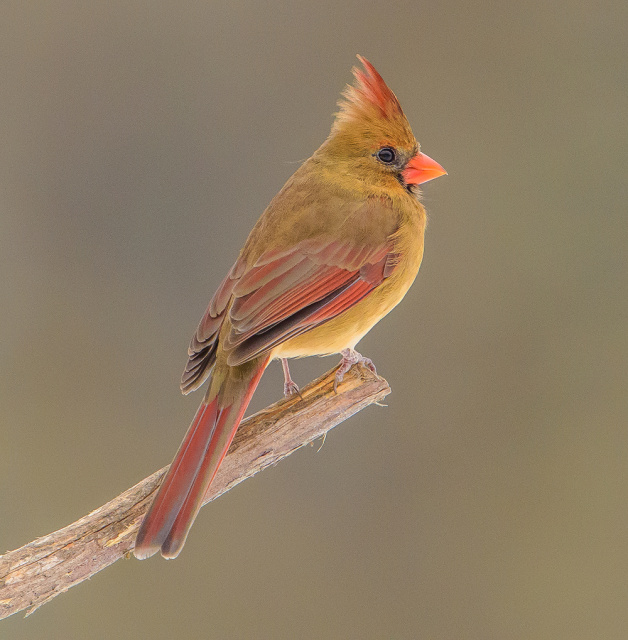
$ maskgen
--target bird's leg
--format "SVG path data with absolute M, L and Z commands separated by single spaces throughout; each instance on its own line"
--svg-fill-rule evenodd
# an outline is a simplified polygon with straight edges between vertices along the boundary
M 376 375 L 377 375 L 375 366 L 371 360 L 363 356 L 353 349 L 348 348 L 341 351 L 342 359 L 335 375 L 334 387 L 334 391 L 337 392 L 337 387 L 344 377 L 345 373 L 355 364 L 362 364 Z
M 284 394 L 287 398 L 296 393 L 301 397 L 300 391 L 298 385 L 292 380 L 289 369 L 288 362 L 287 358 L 281 358 L 281 360 L 284 376 Z

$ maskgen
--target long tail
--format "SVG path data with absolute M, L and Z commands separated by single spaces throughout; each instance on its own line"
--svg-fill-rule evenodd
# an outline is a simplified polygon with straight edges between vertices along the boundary
M 201 405 L 149 510 L 140 527 L 135 544 L 134 555 L 140 559 L 148 558 L 160 550 L 164 558 L 174 558 L 180 553 L 192 524 L 202 504 L 202 500 L 226 453 L 269 359 L 265 356 L 236 367 L 226 367 L 214 370 L 207 396 Z

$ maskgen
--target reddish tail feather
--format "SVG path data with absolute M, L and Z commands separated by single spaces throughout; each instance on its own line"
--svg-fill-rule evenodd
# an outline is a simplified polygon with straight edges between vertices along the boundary
M 212 394 L 212 399 L 201 404 L 149 510 L 140 527 L 135 544 L 134 555 L 140 559 L 147 558 L 160 551 L 164 558 L 175 558 L 181 551 L 190 528 L 201 506 L 205 494 L 225 456 L 268 361 L 267 355 L 250 366 L 230 368 L 218 391 Z

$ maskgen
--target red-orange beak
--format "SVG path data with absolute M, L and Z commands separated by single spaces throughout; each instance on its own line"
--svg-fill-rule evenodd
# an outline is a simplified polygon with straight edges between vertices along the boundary
M 404 181 L 407 185 L 418 185 L 438 177 L 447 173 L 443 167 L 424 153 L 419 153 L 408 162 L 402 174 Z

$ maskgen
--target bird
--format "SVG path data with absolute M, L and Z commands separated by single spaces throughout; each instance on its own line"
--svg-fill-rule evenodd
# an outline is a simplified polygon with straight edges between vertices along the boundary
M 239 256 L 214 294 L 191 339 L 180 388 L 185 395 L 209 381 L 205 396 L 169 469 L 139 529 L 134 546 L 134 555 L 141 560 L 160 552 L 165 559 L 175 558 L 181 551 L 207 491 L 227 451 L 263 373 L 272 359 L 283 362 L 285 395 L 300 392 L 289 373 L 288 359 L 308 356 L 340 354 L 342 358 L 335 375 L 334 389 L 353 364 L 360 363 L 375 372 L 373 363 L 354 349 L 361 338 L 402 300 L 417 275 L 422 261 L 426 214 L 420 199 L 419 185 L 447 173 L 442 166 L 422 152 L 398 100 L 371 63 L 358 54 L 361 67 L 352 68 L 354 81 L 343 90 L 329 136 L 310 158 L 300 166 L 266 208 L 249 235 Z

